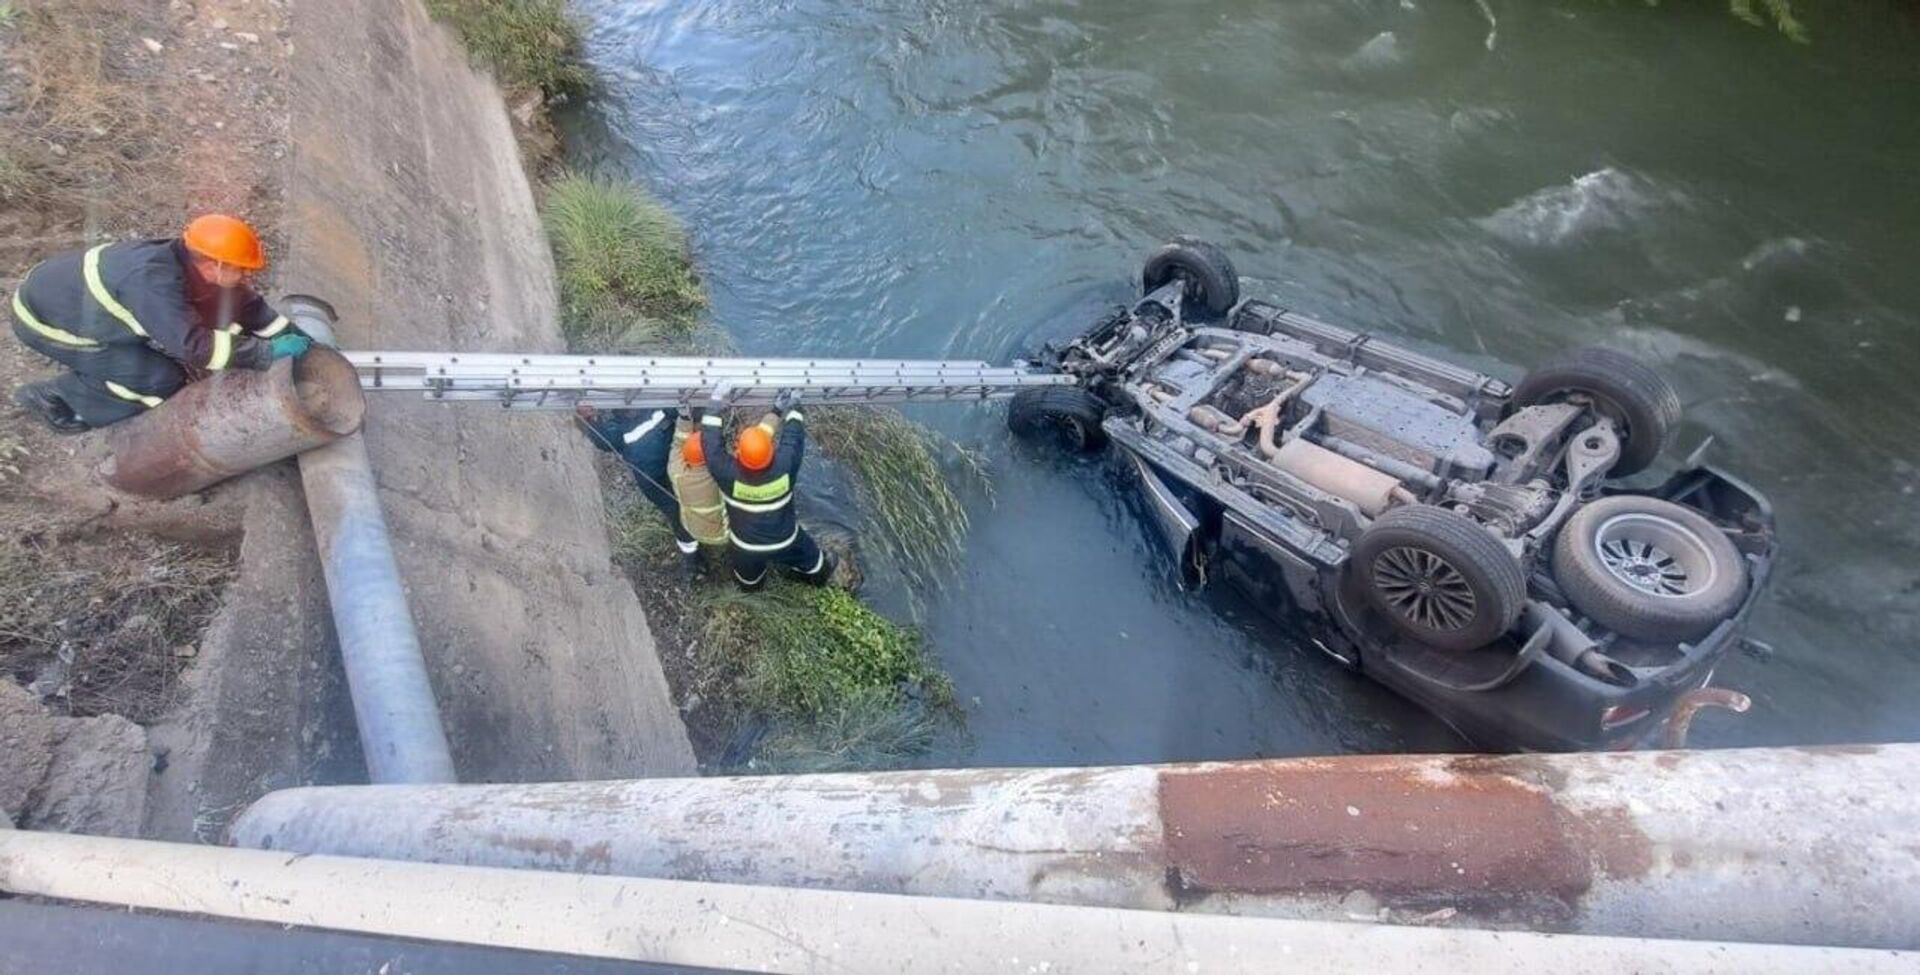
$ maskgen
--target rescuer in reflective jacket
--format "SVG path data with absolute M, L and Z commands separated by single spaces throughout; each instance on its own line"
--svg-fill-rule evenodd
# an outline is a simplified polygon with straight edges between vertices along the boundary
M 675 497 L 679 504 L 682 523 L 689 534 L 702 545 L 725 548 L 728 544 L 726 507 L 719 487 L 705 463 L 704 445 L 696 424 L 684 416 L 675 423 L 672 450 L 669 456 L 668 473 Z
M 669 480 L 668 467 L 678 413 L 675 409 L 610 410 L 602 413 L 583 403 L 575 408 L 576 415 L 589 432 L 589 438 L 598 449 L 614 453 L 624 461 L 638 489 L 661 513 L 670 525 L 685 568 L 691 569 L 698 555 L 698 543 L 683 524 L 681 510 Z
M 799 525 L 792 497 L 803 457 L 806 437 L 804 419 L 791 392 L 783 392 L 776 402 L 776 411 L 738 435 L 735 453 L 728 453 L 724 440 L 723 417 L 728 406 L 727 387 L 717 390 L 702 420 L 701 431 L 704 457 L 727 505 L 735 581 L 744 589 L 755 590 L 765 583 L 769 564 L 787 566 L 811 584 L 824 584 L 832 573 L 832 563 L 807 531 Z
M 69 433 L 112 424 L 155 406 L 191 380 L 227 368 L 266 368 L 273 359 L 304 354 L 311 342 L 249 287 L 249 277 L 268 263 L 264 247 L 250 225 L 230 216 L 208 215 L 193 220 L 180 237 L 120 242 L 54 255 L 29 270 L 9 304 L 14 332 L 25 345 L 71 370 L 58 378 L 25 384 L 14 392 L 15 401 L 59 432 Z

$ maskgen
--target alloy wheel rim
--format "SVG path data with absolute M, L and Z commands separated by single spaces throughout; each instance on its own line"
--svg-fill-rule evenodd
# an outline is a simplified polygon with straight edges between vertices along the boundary
M 1436 553 L 1413 547 L 1394 547 L 1380 553 L 1373 562 L 1373 581 L 1388 606 L 1407 621 L 1433 631 L 1459 630 L 1471 625 L 1477 617 L 1477 599 L 1468 580 L 1459 569 Z
M 1595 532 L 1593 543 L 1596 554 L 1611 578 L 1638 592 L 1662 598 L 1683 598 L 1711 586 L 1718 571 L 1703 539 L 1687 526 L 1657 516 L 1637 513 L 1617 515 L 1604 521 Z

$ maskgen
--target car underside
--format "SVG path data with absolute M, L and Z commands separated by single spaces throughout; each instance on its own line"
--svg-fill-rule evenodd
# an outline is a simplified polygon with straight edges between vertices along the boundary
M 1160 249 L 1145 263 L 1142 299 L 1107 316 L 1078 339 L 1043 351 L 1043 364 L 1077 376 L 1079 385 L 1034 389 L 1016 398 L 1008 419 L 1018 433 L 1056 436 L 1076 450 L 1115 446 L 1137 475 L 1148 519 L 1173 552 L 1189 586 L 1225 581 L 1278 619 L 1315 625 L 1315 641 L 1334 657 L 1425 707 L 1482 747 L 1534 749 L 1627 747 L 1681 734 L 1696 707 L 1745 705 L 1741 696 L 1707 686 L 1717 664 L 1733 646 L 1768 576 L 1776 546 L 1771 512 L 1766 500 L 1731 476 L 1691 458 L 1661 484 L 1632 490 L 1619 482 L 1657 462 L 1680 418 L 1679 397 L 1655 371 L 1631 357 L 1603 349 L 1578 349 L 1534 369 L 1515 385 L 1254 299 L 1241 300 L 1231 261 L 1214 245 L 1183 237 Z

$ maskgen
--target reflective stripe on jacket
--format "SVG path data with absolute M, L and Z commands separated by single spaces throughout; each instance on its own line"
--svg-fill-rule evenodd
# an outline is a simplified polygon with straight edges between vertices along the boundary
M 799 526 L 791 499 L 804 453 L 805 439 L 804 417 L 794 409 L 783 418 L 770 413 L 759 423 L 771 433 L 777 432 L 775 452 L 771 463 L 761 471 L 748 471 L 740 467 L 725 442 L 721 417 L 709 414 L 702 419 L 701 436 L 708 469 L 719 486 L 729 513 L 729 536 L 735 546 L 747 551 L 770 552 L 782 550 L 795 540 Z
M 218 289 L 208 285 L 190 285 L 187 252 L 176 238 L 120 242 L 52 256 L 29 272 L 14 298 L 14 316 L 29 328 L 57 343 L 79 346 L 142 343 L 193 369 L 216 370 L 232 367 L 263 368 L 272 361 L 271 349 L 262 337 L 286 331 L 290 325 L 250 288 Z M 225 321 L 205 320 L 212 313 Z
M 690 420 L 682 419 L 676 423 L 668 463 L 668 472 L 675 496 L 680 506 L 682 523 L 690 535 L 701 543 L 712 545 L 724 545 L 728 540 L 728 514 L 720 488 L 706 465 L 689 466 L 684 459 L 683 447 L 686 440 L 696 432 Z

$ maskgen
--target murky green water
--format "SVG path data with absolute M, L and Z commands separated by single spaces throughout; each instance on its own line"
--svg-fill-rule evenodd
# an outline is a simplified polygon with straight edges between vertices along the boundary
M 1752 714 L 1703 717 L 1695 740 L 1718 744 L 1907 739 L 1920 734 L 1920 431 L 1920 29 L 1894 6 L 1859 3 L 1845 24 L 1816 19 L 1817 43 L 1803 48 L 1725 18 L 1716 5 L 1492 1 L 1498 35 L 1472 2 L 801 2 L 581 0 L 593 57 L 609 82 L 580 139 L 654 187 L 691 225 L 719 317 L 752 352 L 1005 358 L 1083 327 L 1101 306 L 1126 299 L 1141 255 L 1170 233 L 1195 232 L 1227 245 L 1253 291 L 1342 324 L 1372 329 L 1507 377 L 1564 345 L 1600 340 L 1652 358 L 1678 383 L 1688 410 L 1682 446 L 1715 436 L 1714 456 L 1773 497 L 1787 557 L 1754 631 L 1779 649 L 1771 663 L 1731 660 L 1719 680 L 1755 696 Z M 1452 747 L 1450 734 L 1398 699 L 1334 668 L 1296 634 L 1261 625 L 1231 597 L 1179 593 L 1106 467 L 1058 459 L 1010 444 L 992 410 L 953 408 L 920 416 L 988 452 L 999 474 L 998 506 L 977 505 L 968 565 L 928 606 L 928 625 L 969 707 L 973 741 L 948 758 L 974 762 L 1093 762 Z

